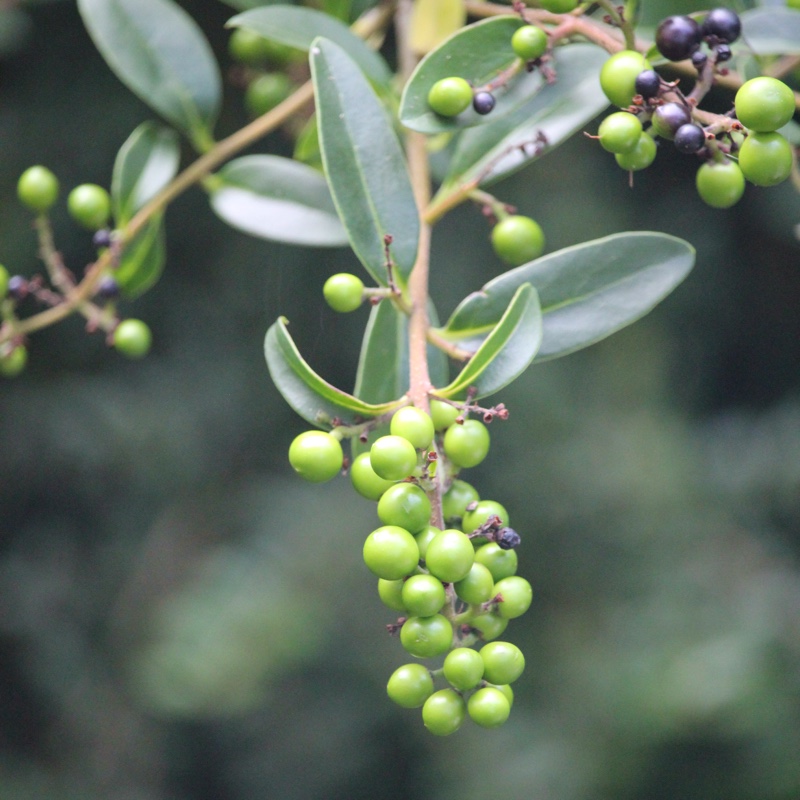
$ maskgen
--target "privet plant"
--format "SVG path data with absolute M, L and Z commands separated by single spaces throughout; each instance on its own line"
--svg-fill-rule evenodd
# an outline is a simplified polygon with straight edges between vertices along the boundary
M 73 188 L 65 199 L 70 216 L 92 233 L 98 257 L 78 279 L 57 251 L 47 213 L 60 198 L 58 177 L 45 165 L 30 166 L 18 180 L 18 199 L 33 212 L 46 276 L 27 279 L 0 268 L 3 323 L 0 332 L 0 371 L 10 377 L 24 370 L 31 334 L 78 312 L 124 356 L 142 358 L 151 346 L 147 323 L 119 312 L 156 283 L 165 263 L 164 211 L 170 202 L 192 185 L 206 190 L 213 212 L 234 227 L 260 237 L 310 247 L 351 247 L 365 273 L 330 275 L 322 288 L 323 299 L 338 313 L 370 306 L 354 390 L 349 392 L 322 379 L 301 356 L 282 317 L 266 332 L 265 353 L 270 375 L 288 403 L 313 427 L 292 442 L 288 461 L 301 477 L 319 483 L 347 473 L 355 491 L 377 505 L 378 526 L 364 537 L 363 558 L 393 619 L 387 627 L 410 658 L 388 678 L 388 696 L 402 707 L 417 708 L 431 733 L 449 735 L 467 718 L 490 729 L 507 720 L 525 656 L 506 636 L 507 625 L 530 607 L 533 588 L 517 571 L 517 550 L 526 540 L 501 500 L 485 497 L 464 476 L 490 454 L 490 426 L 510 417 L 504 403 L 486 403 L 531 365 L 586 347 L 641 317 L 679 284 L 694 264 L 690 244 L 658 232 L 628 232 L 545 254 L 545 233 L 533 219 L 511 207 L 492 188 L 501 178 L 546 154 L 571 135 L 589 135 L 617 159 L 624 181 L 651 164 L 661 149 L 672 147 L 697 161 L 697 192 L 708 205 L 723 209 L 739 201 L 748 184 L 771 187 L 795 173 L 795 93 L 779 78 L 800 51 L 800 11 L 774 6 L 738 13 L 722 7 L 664 19 L 654 31 L 636 31 L 637 2 L 538 0 L 501 5 L 473 0 L 322 0 L 319 8 L 229 0 L 240 12 L 230 20 L 230 54 L 238 64 L 231 91 L 241 91 L 254 122 L 220 142 L 214 138 L 222 91 L 221 73 L 201 30 L 173 0 L 78 0 L 79 10 L 95 43 L 115 74 L 163 119 L 143 122 L 120 148 L 107 189 L 90 183 Z M 427 287 L 430 270 L 458 271 L 457 263 L 430 263 L 431 234 L 462 203 L 476 204 L 499 262 L 496 277 L 464 299 L 442 325 Z M 294 158 L 237 154 L 288 122 L 295 137 Z M 707 93 L 716 85 L 727 94 L 729 109 L 721 114 L 702 108 Z M 180 172 L 180 136 L 199 154 Z M 591 121 L 610 105 L 596 132 Z

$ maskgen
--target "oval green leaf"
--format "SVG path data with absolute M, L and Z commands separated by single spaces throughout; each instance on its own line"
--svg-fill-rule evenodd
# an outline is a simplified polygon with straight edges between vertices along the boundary
M 795 55 L 800 53 L 800 10 L 771 5 L 748 10 L 741 14 L 743 41 L 752 52 L 760 56 Z
M 372 405 L 338 389 L 315 373 L 300 354 L 286 327 L 286 318 L 280 318 L 271 326 L 266 335 L 264 345 L 266 362 L 273 382 L 288 404 L 302 417 L 310 423 L 319 427 L 330 427 L 332 419 L 339 419 L 344 424 L 352 424 L 360 419 L 374 418 L 390 411 L 399 406 L 399 402 Z
M 542 341 L 542 313 L 537 294 L 530 284 L 526 283 L 518 287 L 504 313 L 461 372 L 450 385 L 437 391 L 438 395 L 450 398 L 463 397 L 469 389 L 474 389 L 476 397 L 484 397 L 495 393 L 510 383 L 524 371 L 534 359 Z
M 252 155 L 236 159 L 228 163 L 216 174 L 210 196 L 211 206 L 215 213 L 228 224 L 246 233 L 266 239 L 307 246 L 332 247 L 343 246 L 348 243 L 348 237 L 339 219 L 324 177 L 315 169 L 290 159 L 268 155 Z
M 401 123 L 410 129 L 426 133 L 440 133 L 488 123 L 513 110 L 539 90 L 542 84 L 540 73 L 527 73 L 511 47 L 511 36 L 523 23 L 517 16 L 505 15 L 482 21 L 466 27 L 451 36 L 422 60 L 407 83 L 402 96 L 399 114 Z M 427 100 L 430 89 L 440 79 L 453 76 L 464 78 L 474 87 L 484 86 L 506 69 L 512 68 L 516 64 L 520 65 L 520 73 L 516 75 L 503 87 L 494 91 L 496 104 L 490 115 L 480 116 L 470 107 L 455 118 L 441 117 L 431 110 Z
M 447 193 L 453 185 L 473 180 L 485 184 L 505 176 L 550 151 L 588 123 L 609 105 L 600 87 L 598 74 L 608 54 L 596 46 L 587 44 L 574 44 L 556 49 L 554 62 L 556 73 L 556 82 L 542 85 L 540 90 L 514 111 L 485 125 L 465 131 L 459 138 L 439 197 Z
M 206 38 L 192 18 L 172 0 L 78 0 L 78 5 L 84 24 L 105 61 L 123 83 L 142 100 L 196 143 L 207 143 L 218 115 L 221 98 L 221 81 L 216 61 Z
M 498 322 L 518 288 L 525 283 L 530 283 L 538 290 L 543 316 L 543 339 L 536 357 L 537 362 L 562 356 L 597 342 L 642 317 L 673 290 L 688 274 L 694 264 L 695 252 L 690 244 L 678 238 L 656 232 L 631 232 L 617 234 L 555 252 L 498 276 L 462 301 L 440 333 L 466 350 L 476 351 Z
M 325 39 L 317 39 L 311 47 L 310 60 L 315 91 L 319 137 L 324 166 L 335 205 L 348 234 L 351 246 L 365 268 L 378 283 L 386 284 L 384 236 L 392 236 L 391 256 L 396 267 L 396 275 L 404 284 L 415 262 L 419 235 L 419 217 L 404 157 L 390 120 L 365 77 L 356 64 L 341 47 Z
M 226 27 L 247 27 L 267 38 L 298 49 L 308 51 L 315 38 L 322 37 L 337 44 L 344 49 L 372 82 L 386 86 L 390 82 L 392 75 L 385 60 L 373 50 L 345 24 L 338 19 L 315 9 L 285 5 L 272 5 L 264 8 L 257 8 L 235 16 L 226 23 Z
M 137 297 L 153 286 L 161 276 L 166 262 L 166 248 L 164 228 L 161 215 L 157 215 L 125 246 L 118 266 L 114 272 L 114 276 L 121 289 L 124 296 L 130 299 Z
M 148 120 L 137 127 L 119 150 L 114 165 L 111 184 L 111 193 L 114 217 L 119 228 L 130 220 L 134 213 L 169 183 L 176 174 L 179 166 L 180 154 L 178 137 L 175 131 Z

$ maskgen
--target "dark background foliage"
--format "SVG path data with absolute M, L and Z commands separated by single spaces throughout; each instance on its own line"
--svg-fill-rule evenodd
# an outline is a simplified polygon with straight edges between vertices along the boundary
M 628 228 L 680 234 L 698 247 L 698 266 L 683 285 L 647 319 L 584 352 L 533 368 L 500 398 L 512 409 L 510 421 L 493 425 L 491 457 L 467 479 L 507 507 L 523 539 L 521 570 L 535 586 L 534 608 L 509 631 L 529 659 L 509 724 L 496 732 L 467 727 L 447 741 L 425 733 L 417 712 L 394 708 L 384 696 L 385 679 L 406 657 L 382 628 L 390 620 L 360 559 L 361 543 L 377 517 L 344 479 L 315 488 L 292 477 L 284 453 L 303 426 L 272 387 L 262 357 L 263 332 L 284 313 L 306 356 L 323 375 L 346 387 L 352 384 L 365 311 L 339 318 L 323 306 L 320 289 L 328 274 L 357 268 L 350 251 L 294 249 L 245 237 L 213 218 L 199 189 L 181 198 L 168 212 L 168 268 L 159 285 L 124 311 L 147 320 L 156 336 L 153 352 L 143 363 L 126 362 L 73 320 L 31 338 L 29 370 L 0 386 L 0 792 L 4 800 L 347 798 L 535 797 L 541 800 L 751 800 L 792 800 L 800 795 L 800 277 L 795 231 L 800 205 L 790 186 L 754 191 L 728 213 L 705 208 L 694 196 L 693 160 L 664 151 L 631 191 L 612 158 L 581 136 L 505 183 L 502 196 L 542 222 L 550 250 Z M 29 164 L 42 163 L 56 171 L 65 191 L 86 180 L 108 185 L 115 152 L 148 111 L 119 84 L 94 50 L 71 2 L 50 2 L 0 9 L 0 175 L 0 258 L 13 274 L 40 272 L 28 216 L 14 200 L 16 179 Z M 498 271 L 479 211 L 464 207 L 435 232 L 433 293 L 442 315 Z M 93 258 L 89 236 L 70 224 L 61 204 L 54 215 L 58 246 L 76 272 Z M 227 6 L 211 0 L 186 0 L 226 67 Z M 245 123 L 240 92 L 229 86 L 220 136 Z M 287 151 L 288 141 L 277 135 L 260 149 Z M 675 7 L 647 7 L 654 20 Z

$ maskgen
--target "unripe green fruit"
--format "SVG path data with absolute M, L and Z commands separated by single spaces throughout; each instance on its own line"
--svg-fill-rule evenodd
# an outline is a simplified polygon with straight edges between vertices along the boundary
M 603 65 L 600 72 L 600 80 L 601 88 L 611 103 L 623 108 L 630 107 L 633 97 L 636 93 L 635 84 L 637 77 L 642 71 L 652 69 L 650 64 L 643 55 L 633 50 L 622 50 L 611 56 Z
M 493 587 L 493 596 L 502 596 L 502 601 L 497 604 L 497 614 L 501 617 L 507 619 L 513 619 L 523 615 L 530 607 L 532 600 L 532 587 L 526 579 L 519 576 L 511 576 L 498 581 Z
M 113 333 L 113 346 L 121 354 L 132 359 L 141 359 L 149 352 L 152 342 L 152 335 L 149 327 L 143 321 L 136 319 L 126 319 L 119 323 Z
M 405 438 L 393 435 L 387 435 L 379 438 L 374 442 L 370 450 L 370 461 L 372 468 L 377 475 L 387 480 L 395 481 L 402 480 L 411 475 L 417 465 L 417 452 L 413 445 Z
M 511 686 L 507 684 L 488 684 L 498 690 L 502 692 L 507 699 L 510 706 L 513 706 L 514 698 L 514 694 L 513 690 Z
M 643 132 L 640 136 L 636 146 L 630 151 L 623 153 L 616 154 L 615 158 L 618 164 L 621 168 L 632 172 L 641 170 L 650 166 L 655 159 L 657 152 L 657 146 L 653 138 L 647 133 Z
M 406 613 L 406 608 L 402 600 L 402 590 L 405 582 L 403 579 L 389 580 L 378 578 L 378 594 L 382 602 L 389 608 L 396 611 Z
M 415 539 L 408 531 L 397 526 L 383 526 L 370 533 L 365 542 L 363 550 L 363 556 L 366 566 L 378 577 L 387 580 L 397 580 L 410 574 L 416 570 L 419 560 L 419 550 Z
M 638 144 L 642 134 L 642 125 L 638 117 L 628 112 L 620 111 L 611 114 L 604 119 L 598 128 L 598 135 L 601 146 L 607 151 L 616 154 L 631 152 Z
M 343 463 L 343 452 L 340 442 L 329 433 L 314 430 L 302 433 L 295 438 L 289 448 L 289 461 L 296 473 L 306 480 L 315 483 L 325 482 L 332 479 L 341 471 Z
M 476 507 L 470 511 L 466 512 L 462 522 L 462 530 L 466 533 L 472 533 L 489 520 L 494 517 L 499 517 L 500 521 L 500 527 L 506 527 L 510 524 L 509 514 L 503 505 L 496 501 L 490 500 L 483 500 L 478 503 Z
M 525 660 L 521 651 L 517 646 L 507 642 L 495 641 L 484 645 L 479 652 L 484 662 L 484 677 L 488 682 L 496 684 L 511 684 L 523 673 L 525 665 Z
M 434 434 L 434 425 L 430 416 L 422 410 L 413 406 L 407 406 L 400 409 L 393 415 L 390 425 L 390 431 L 392 435 L 400 436 L 408 440 L 418 451 L 429 448 L 433 440 Z
M 795 106 L 794 94 L 787 84 L 773 77 L 761 76 L 747 81 L 740 87 L 735 96 L 734 105 L 737 117 L 743 125 L 753 131 L 762 132 L 775 131 L 788 123 L 794 114 Z
M 67 201 L 68 212 L 73 219 L 82 226 L 90 230 L 95 231 L 105 227 L 109 219 L 111 211 L 111 200 L 107 191 L 102 187 L 95 184 L 83 184 L 74 188 L 68 196 Z
M 429 617 L 438 613 L 446 603 L 446 594 L 442 582 L 430 574 L 419 574 L 410 576 L 403 584 L 401 596 L 405 607 L 410 615 L 421 617 Z
M 267 73 L 258 77 L 250 83 L 245 91 L 244 100 L 245 106 L 249 114 L 253 117 L 258 117 L 272 110 L 290 95 L 293 89 L 293 82 L 284 73 Z
M 425 559 L 427 548 L 429 544 L 437 534 L 442 530 L 429 524 L 425 529 L 414 535 L 418 545 L 421 559 Z
M 446 529 L 432 539 L 427 548 L 425 560 L 425 564 L 430 573 L 442 581 L 450 583 L 462 580 L 468 575 L 474 560 L 474 549 L 470 540 L 463 532 L 452 529 Z
M 452 650 L 446 657 L 443 664 L 443 672 L 445 677 L 454 688 L 463 691 L 473 689 L 481 681 L 484 671 L 484 664 L 479 652 L 470 648 L 460 647 Z
M 443 654 L 451 650 L 453 632 L 451 622 L 441 614 L 425 617 L 409 617 L 402 626 L 400 632 L 401 644 L 408 653 L 420 658 L 432 658 Z
M 515 549 L 503 550 L 495 541 L 480 546 L 475 552 L 475 561 L 487 567 L 496 582 L 515 574 L 518 567 L 518 557 Z
M 386 480 L 376 474 L 371 465 L 370 454 L 365 452 L 358 455 L 351 465 L 349 470 L 351 482 L 355 490 L 366 499 L 378 501 L 387 489 L 395 485 L 393 481 Z
M 246 28 L 235 28 L 228 41 L 228 51 L 232 58 L 240 63 L 250 66 L 257 66 L 268 61 L 273 50 L 273 46 L 270 41 L 253 30 Z
M 466 577 L 459 581 L 454 583 L 454 588 L 457 596 L 466 603 L 473 604 L 481 604 L 489 601 L 495 594 L 494 590 L 495 580 L 490 570 L 484 565 L 475 561 Z
M 430 402 L 430 410 L 435 430 L 440 431 L 446 430 L 455 420 L 461 413 L 459 409 L 454 406 L 439 400 L 432 399 Z
M 548 44 L 548 37 L 543 29 L 534 25 L 524 25 L 516 30 L 512 36 L 511 45 L 516 55 L 526 61 L 531 61 L 539 58 L 546 52 Z
M 466 512 L 466 507 L 472 503 L 480 501 L 479 495 L 476 489 L 466 481 L 455 479 L 442 498 L 442 514 L 445 523 L 449 525 L 457 525 L 461 523 Z
M 478 420 L 468 419 L 462 425 L 456 424 L 450 426 L 446 431 L 443 442 L 444 451 L 448 459 L 456 466 L 460 468 L 467 468 L 476 466 L 482 462 L 488 453 L 490 445 L 490 435 L 485 425 Z
M 495 728 L 505 723 L 510 714 L 511 705 L 503 692 L 493 687 L 483 687 L 469 697 L 467 708 L 470 718 L 477 724 L 486 728 Z
M 739 166 L 745 178 L 755 185 L 767 187 L 776 185 L 787 179 L 791 173 L 793 161 L 793 153 L 791 145 L 779 132 L 752 132 L 746 137 L 739 150 Z
M 341 313 L 349 313 L 360 307 L 363 301 L 364 284 L 357 276 L 347 273 L 338 273 L 328 278 L 323 287 L 323 295 L 328 305 L 335 311 Z
M 462 697 L 454 689 L 442 689 L 432 694 L 425 702 L 422 709 L 422 716 L 425 727 L 434 735 L 445 736 L 452 734 L 462 725 L 466 715 L 466 705 Z
M 508 625 L 508 620 L 490 612 L 487 612 L 476 617 L 469 622 L 470 626 L 479 632 L 481 639 L 488 642 L 503 634 Z
M 28 361 L 28 353 L 27 348 L 23 345 L 18 345 L 9 353 L 0 358 L 0 375 L 9 378 L 15 377 L 23 371 Z
M 431 503 L 425 492 L 417 485 L 405 482 L 392 485 L 381 497 L 378 503 L 377 512 L 380 519 L 385 525 L 394 525 L 404 528 L 414 535 L 425 529 L 430 521 L 431 511 Z
M 529 217 L 518 215 L 514 215 L 505 218 L 497 223 L 492 230 L 491 237 L 492 246 L 497 256 L 504 261 L 514 266 L 518 266 L 539 257 L 544 250 L 545 240 L 544 234 L 539 224 Z
M 739 164 L 726 158 L 725 162 L 705 162 L 698 170 L 696 177 L 696 187 L 699 195 L 706 204 L 716 208 L 729 208 L 741 199 L 745 189 L 745 178 Z
M 0 265 L 0 300 L 6 297 L 8 292 L 9 274 L 4 265 Z
M 387 693 L 392 701 L 404 708 L 418 708 L 433 694 L 434 686 L 432 677 L 429 670 L 421 664 L 412 663 L 399 667 L 391 676 L 387 685 Z
M 428 94 L 428 104 L 435 113 L 447 117 L 454 117 L 469 107 L 473 98 L 473 89 L 465 79 L 458 77 L 449 77 L 437 81 L 431 88 Z
M 46 212 L 56 202 L 59 191 L 59 182 L 53 173 L 44 166 L 36 165 L 25 170 L 18 180 L 17 189 L 18 198 L 23 205 L 38 213 Z

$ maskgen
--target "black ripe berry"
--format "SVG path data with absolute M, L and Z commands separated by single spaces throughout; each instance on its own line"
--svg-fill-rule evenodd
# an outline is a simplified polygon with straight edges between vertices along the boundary
M 491 93 L 484 91 L 480 91 L 475 93 L 473 100 L 473 107 L 476 113 L 483 115 L 489 114 L 495 106 L 495 98 Z
M 636 93 L 640 95 L 645 99 L 650 99 L 656 97 L 659 92 L 661 84 L 660 76 L 653 70 L 644 70 L 636 77 L 635 84 Z
M 691 59 L 693 65 L 698 72 L 702 71 L 706 64 L 708 60 L 708 56 L 699 49 L 692 54 Z
M 515 548 L 521 543 L 521 538 L 519 534 L 511 528 L 505 527 L 499 530 L 496 537 L 496 542 L 500 549 L 505 550 L 510 550 Z
M 8 296 L 17 301 L 23 300 L 28 294 L 28 281 L 23 277 L 19 275 L 14 275 L 9 278 L 7 290 Z
M 652 119 L 653 128 L 658 135 L 668 139 L 673 139 L 678 129 L 682 126 L 691 122 L 691 115 L 688 109 L 684 105 L 674 102 L 670 102 L 658 107 L 654 113 Z
M 93 236 L 93 244 L 98 248 L 105 248 L 110 247 L 112 240 L 111 233 L 108 229 L 104 229 L 97 230 Z
M 708 13 L 702 25 L 702 35 L 716 42 L 729 44 L 733 42 L 741 35 L 741 22 L 739 17 L 733 10 L 726 8 L 715 8 Z
M 97 288 L 97 296 L 103 299 L 109 300 L 117 298 L 120 293 L 120 288 L 118 282 L 111 276 L 104 276 L 101 280 Z
M 687 16 L 677 15 L 665 18 L 658 26 L 655 39 L 657 48 L 662 55 L 672 61 L 680 61 L 690 57 L 699 46 L 702 37 L 701 28 L 695 20 Z
M 705 144 L 705 134 L 702 128 L 693 123 L 687 123 L 680 126 L 675 133 L 674 138 L 674 143 L 677 150 L 682 153 L 687 154 L 692 154 L 698 152 Z
M 732 56 L 732 52 L 730 47 L 726 44 L 720 44 L 715 48 L 716 56 L 716 63 L 722 63 L 729 60 Z

